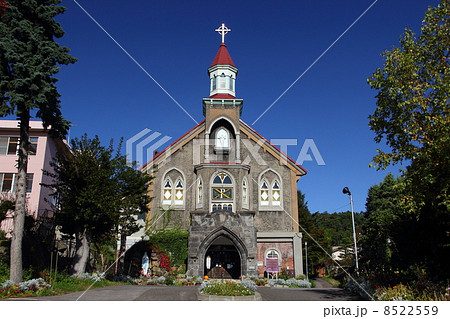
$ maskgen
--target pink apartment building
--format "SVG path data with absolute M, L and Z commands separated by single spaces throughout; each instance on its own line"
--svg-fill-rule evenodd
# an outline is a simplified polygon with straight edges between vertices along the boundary
M 36 219 L 40 217 L 44 218 L 52 216 L 52 203 L 51 190 L 45 187 L 41 186 L 41 183 L 49 183 L 51 179 L 43 174 L 43 170 L 51 170 L 50 163 L 55 155 L 58 147 L 65 145 L 63 141 L 55 139 L 49 136 L 48 130 L 43 129 L 41 121 L 30 121 L 30 151 L 28 164 L 27 187 L 27 206 L 28 214 L 33 216 Z M 0 197 L 9 197 L 14 195 L 15 180 L 17 171 L 16 163 L 17 161 L 17 150 L 19 138 L 19 122 L 15 120 L 0 120 Z M 5 232 L 9 237 L 13 227 L 13 217 L 11 211 L 0 225 L 0 229 Z

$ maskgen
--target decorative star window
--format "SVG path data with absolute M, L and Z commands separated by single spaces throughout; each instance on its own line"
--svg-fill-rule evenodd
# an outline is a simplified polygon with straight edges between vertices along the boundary
M 213 180 L 211 190 L 211 210 L 213 211 L 220 210 L 224 210 L 233 211 L 234 193 L 233 182 L 230 176 L 224 172 L 220 172 L 216 174 Z

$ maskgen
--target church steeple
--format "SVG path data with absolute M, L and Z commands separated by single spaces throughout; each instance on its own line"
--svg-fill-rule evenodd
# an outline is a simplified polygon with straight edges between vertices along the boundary
M 224 36 L 232 29 L 228 29 L 222 22 L 222 26 L 215 30 L 222 36 L 222 42 L 216 55 L 211 65 L 208 69 L 208 73 L 210 78 L 210 98 L 232 99 L 236 97 L 235 90 L 235 82 L 238 70 L 235 65 L 230 55 L 224 42 Z
M 210 94 L 209 98 L 203 98 L 203 114 L 205 117 L 205 142 L 204 157 L 205 163 L 210 163 L 210 161 L 218 161 L 219 156 L 222 161 L 240 163 L 240 117 L 242 112 L 243 100 L 236 98 L 235 87 L 236 76 L 238 71 L 230 55 L 224 42 L 225 35 L 230 31 L 223 23 L 216 31 L 222 36 L 222 42 L 216 55 L 211 65 L 208 69 L 208 73 L 210 78 Z M 210 148 L 210 144 L 215 146 Z

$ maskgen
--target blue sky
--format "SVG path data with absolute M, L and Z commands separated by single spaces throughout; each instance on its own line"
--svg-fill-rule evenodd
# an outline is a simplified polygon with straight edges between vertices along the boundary
M 160 1 L 77 0 L 133 57 L 199 123 L 202 119 L 202 98 L 209 96 L 209 83 L 207 71 L 220 45 L 221 38 L 214 30 L 223 22 L 232 30 L 226 37 L 227 47 L 239 71 L 236 84 L 237 97 L 245 99 L 242 120 L 251 125 L 375 0 L 315 1 Z M 379 0 L 269 111 L 254 124 L 253 128 L 268 139 L 297 139 L 298 146 L 289 146 L 287 154 L 296 160 L 305 139 L 313 139 L 326 164 L 320 167 L 314 160 L 302 163 L 309 173 L 299 181 L 298 186 L 305 194 L 311 212 L 344 211 L 350 209 L 348 196 L 342 194 L 342 188 L 347 185 L 352 192 L 356 211 L 364 211 L 368 188 L 382 180 L 387 172 L 368 167 L 378 147 L 368 126 L 368 117 L 375 109 L 375 91 L 367 85 L 366 80 L 383 62 L 380 53 L 397 45 L 406 25 L 418 33 L 427 5 L 437 5 L 438 1 L 410 0 Z M 69 10 L 57 18 L 67 33 L 59 42 L 71 49 L 71 53 L 80 60 L 76 64 L 64 67 L 58 75 L 63 114 L 73 125 L 69 137 L 78 137 L 85 133 L 92 137 L 97 134 L 106 144 L 112 137 L 117 143 L 122 136 L 126 140 L 146 128 L 173 137 L 173 141 L 194 126 L 195 122 L 175 103 L 71 0 L 63 0 L 62 4 Z M 389 170 L 398 173 L 398 167 Z

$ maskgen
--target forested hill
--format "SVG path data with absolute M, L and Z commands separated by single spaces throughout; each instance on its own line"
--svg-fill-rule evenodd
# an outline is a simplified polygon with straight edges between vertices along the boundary
M 348 212 L 334 213 L 331 214 L 327 212 L 321 213 L 317 212 L 311 215 L 313 222 L 319 229 L 324 231 L 324 235 L 331 246 L 348 246 L 353 244 L 352 224 L 351 211 L 346 211 Z M 362 213 L 355 213 L 355 223 L 357 235 L 360 233 L 364 222 L 364 217 Z

